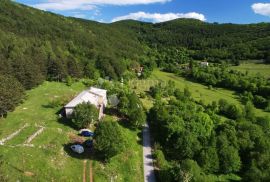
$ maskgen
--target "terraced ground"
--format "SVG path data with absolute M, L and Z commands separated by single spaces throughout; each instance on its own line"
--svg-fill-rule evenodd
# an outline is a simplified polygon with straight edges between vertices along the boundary
M 0 140 L 7 137 L 26 124 L 28 125 L 15 136 L 0 146 L 0 154 L 5 162 L 4 167 L 4 172 L 10 181 L 39 181 L 43 182 L 54 181 L 60 182 L 75 181 L 73 182 L 83 181 L 83 160 L 93 160 L 93 165 L 94 181 L 100 182 L 113 180 L 126 182 L 127 181 L 142 181 L 143 177 L 142 158 L 142 148 L 138 141 L 140 140 L 138 136 L 139 131 L 133 131 L 123 127 L 125 131 L 126 136 L 130 142 L 126 151 L 114 157 L 106 164 L 94 159 L 90 152 L 81 156 L 73 154 L 68 147 L 70 133 L 78 133 L 69 124 L 59 120 L 58 112 L 62 107 L 51 107 L 51 101 L 59 99 L 64 100 L 71 98 L 78 93 L 85 89 L 84 85 L 80 82 L 76 83 L 69 87 L 62 83 L 50 82 L 45 82 L 40 86 L 27 92 L 27 97 L 22 105 L 17 107 L 15 111 L 8 114 L 8 118 L 0 119 Z M 44 127 L 44 131 L 34 138 L 29 145 L 23 145 L 28 138 L 40 129 L 40 125 Z

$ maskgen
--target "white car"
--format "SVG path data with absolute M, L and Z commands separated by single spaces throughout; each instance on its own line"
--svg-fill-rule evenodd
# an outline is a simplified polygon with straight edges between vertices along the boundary
M 84 150 L 83 146 L 79 145 L 72 145 L 71 148 L 73 151 L 79 154 L 81 154 L 85 151 Z
M 85 131 L 92 133 L 92 131 L 88 129 L 82 129 L 78 132 L 81 133 Z

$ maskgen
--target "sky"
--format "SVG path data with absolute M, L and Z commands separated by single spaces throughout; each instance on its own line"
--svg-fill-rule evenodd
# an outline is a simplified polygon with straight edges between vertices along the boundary
M 67 16 L 92 20 L 102 22 L 109 23 L 122 20 L 129 19 L 139 20 L 143 21 L 156 23 L 171 20 L 178 18 L 193 18 L 208 22 L 229 23 L 236 23 L 240 24 L 264 22 L 270 22 L 270 0 L 14 0 L 17 2 L 43 10 L 48 11 Z

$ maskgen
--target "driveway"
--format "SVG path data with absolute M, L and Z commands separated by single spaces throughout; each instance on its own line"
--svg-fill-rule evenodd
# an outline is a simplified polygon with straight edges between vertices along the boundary
M 155 178 L 153 162 L 153 158 L 152 156 L 151 149 L 150 134 L 149 127 L 148 123 L 144 126 L 143 131 L 143 153 L 144 171 L 144 182 L 154 182 L 156 181 Z

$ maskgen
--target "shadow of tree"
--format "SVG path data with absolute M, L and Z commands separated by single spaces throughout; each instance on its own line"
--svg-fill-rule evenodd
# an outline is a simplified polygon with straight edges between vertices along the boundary
M 63 125 L 71 128 L 75 130 L 78 130 L 77 126 L 71 121 L 72 120 L 65 117 L 60 117 L 62 118 L 58 118 L 58 122 Z
M 42 107 L 47 109 L 51 109 L 56 108 L 50 104 L 45 104 L 47 105 L 42 105 Z
M 124 116 L 121 114 L 117 108 L 106 108 L 104 112 L 104 114 L 112 116 L 115 116 L 119 118 L 123 118 Z
M 142 129 L 137 135 L 137 137 L 140 139 L 136 142 L 140 145 L 143 146 L 143 134 Z

